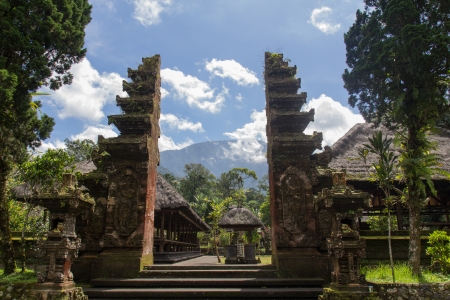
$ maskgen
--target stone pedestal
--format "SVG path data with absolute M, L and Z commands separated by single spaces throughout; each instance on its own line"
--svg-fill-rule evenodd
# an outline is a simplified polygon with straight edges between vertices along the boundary
M 75 288 L 73 277 L 71 270 L 73 260 L 78 257 L 78 251 L 81 245 L 81 241 L 75 231 L 75 227 L 77 216 L 88 213 L 94 203 L 94 200 L 77 188 L 75 182 L 75 176 L 71 174 L 65 174 L 63 186 L 58 192 L 40 194 L 35 203 L 48 209 L 50 213 L 50 228 L 46 240 L 38 241 L 39 254 L 46 259 L 47 263 L 37 273 L 38 282 L 35 287 L 35 292 L 42 299 L 52 299 L 53 295 L 65 295 L 69 300 L 82 299 L 86 299 L 80 289 Z
M 240 258 L 238 258 L 238 252 L 237 245 L 229 245 L 225 246 L 226 250 L 225 260 L 225 264 L 257 264 L 256 253 L 256 249 L 255 245 L 251 244 L 247 244 L 245 245 L 244 246 L 244 257 Z

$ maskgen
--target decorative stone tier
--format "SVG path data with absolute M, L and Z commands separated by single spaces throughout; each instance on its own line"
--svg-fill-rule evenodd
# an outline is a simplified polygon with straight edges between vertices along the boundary
M 314 116 L 315 112 L 313 108 L 308 112 L 303 112 L 288 110 L 290 111 L 279 110 L 275 111 L 271 111 L 272 115 L 270 119 L 271 119 L 270 126 L 276 128 L 276 132 L 280 133 L 289 132 L 303 132 L 309 124 L 309 123 L 314 121 Z
M 276 108 L 279 110 L 283 110 L 300 111 L 301 107 L 306 103 L 306 98 L 307 96 L 305 92 L 301 92 L 300 94 L 272 94 L 270 95 L 269 104 L 271 107 Z
M 148 95 L 142 96 L 135 96 L 133 97 L 133 101 L 130 101 L 129 97 L 127 97 L 123 98 L 117 95 L 116 100 L 117 106 L 119 106 L 124 113 L 141 113 L 145 112 L 149 113 L 153 113 L 154 106 L 153 99 L 149 98 L 149 96 Z
M 140 135 L 145 134 L 151 130 L 151 124 L 153 123 L 150 115 L 144 114 L 135 114 L 131 114 L 117 115 L 112 115 L 108 117 L 108 124 L 113 124 L 117 127 L 121 134 L 128 135 Z

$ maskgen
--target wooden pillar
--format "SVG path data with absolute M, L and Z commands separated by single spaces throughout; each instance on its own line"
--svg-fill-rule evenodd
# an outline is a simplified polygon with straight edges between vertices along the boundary
M 192 242 L 192 226 L 190 223 L 189 228 L 189 243 L 191 244 Z M 189 245 L 189 251 L 192 251 L 192 246 L 193 245 Z
M 169 241 L 172 240 L 172 211 L 169 216 L 169 220 L 167 232 L 167 236 Z M 171 252 L 171 243 L 169 242 L 166 250 L 167 252 Z
M 181 242 L 181 221 L 178 215 L 177 222 L 177 241 L 180 242 Z M 181 247 L 178 243 L 177 247 L 177 251 L 181 251 Z
M 159 248 L 159 252 L 163 252 L 164 248 L 164 226 L 165 214 L 166 213 L 162 212 L 161 217 L 160 235 L 161 242 Z

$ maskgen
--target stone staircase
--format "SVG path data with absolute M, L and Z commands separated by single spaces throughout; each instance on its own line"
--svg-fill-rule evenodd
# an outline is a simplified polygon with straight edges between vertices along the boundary
M 104 278 L 92 280 L 90 288 L 84 288 L 84 293 L 89 296 L 89 300 L 146 299 L 317 299 L 318 295 L 322 294 L 324 281 L 319 278 L 278 278 L 274 265 L 229 265 L 207 266 L 180 266 L 154 265 L 145 268 L 140 274 L 140 278 Z

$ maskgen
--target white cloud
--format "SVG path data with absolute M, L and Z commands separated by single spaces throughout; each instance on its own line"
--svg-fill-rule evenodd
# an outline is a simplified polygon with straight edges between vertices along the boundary
M 308 22 L 310 23 L 326 34 L 332 34 L 336 32 L 340 29 L 341 24 L 332 24 L 330 20 L 327 18 L 332 11 L 329 7 L 324 6 L 320 8 L 318 8 L 313 10 L 309 20 Z
M 236 142 L 229 142 L 230 150 L 225 150 L 226 157 L 233 159 L 243 159 L 247 161 L 259 162 L 263 162 L 266 160 L 264 148 L 264 143 L 267 143 L 266 132 L 266 114 L 264 109 L 261 112 L 253 111 L 250 117 L 253 121 L 246 124 L 241 128 L 238 129 L 233 132 L 227 132 L 223 134 Z
M 161 114 L 160 117 L 160 124 L 168 124 L 170 128 L 174 129 L 175 128 L 179 130 L 190 130 L 194 132 L 204 132 L 204 128 L 203 130 L 202 125 L 200 122 L 195 123 L 191 122 L 186 119 L 181 119 L 176 116 L 172 114 Z
M 161 95 L 161 99 L 163 99 L 168 96 L 170 95 L 169 91 L 168 91 L 164 88 L 161 87 L 160 89 Z
M 113 126 L 111 125 L 102 125 L 100 124 L 96 126 L 87 126 L 84 131 L 80 133 L 75 135 L 71 135 L 71 139 L 73 140 L 80 139 L 78 140 L 88 139 L 92 140 L 97 143 L 98 135 L 103 135 L 105 138 L 116 137 L 119 135 L 114 131 L 113 130 Z
M 196 77 L 189 75 L 184 75 L 182 71 L 166 68 L 166 69 L 161 70 L 161 76 L 162 82 L 170 85 L 177 94 L 178 98 L 185 99 L 190 107 L 196 107 L 212 113 L 219 113 L 225 101 L 225 96 L 228 95 L 228 90 L 223 86 L 222 92 L 215 96 L 215 90 L 210 87 L 206 82 L 200 80 Z
M 135 7 L 133 17 L 141 23 L 142 25 L 147 26 L 153 25 L 161 22 L 160 14 L 168 9 L 172 5 L 172 0 L 134 0 L 133 3 Z
M 66 147 L 65 143 L 64 142 L 57 139 L 56 141 L 52 142 L 48 142 L 42 141 L 41 145 L 40 147 L 35 150 L 37 150 L 37 154 L 40 154 L 45 152 L 49 149 L 65 149 Z
M 91 0 L 90 3 L 96 5 L 94 4 L 105 5 L 109 10 L 113 11 L 115 10 L 114 1 L 108 0 Z
M 173 139 L 169 137 L 162 134 L 161 133 L 158 143 L 159 151 L 174 150 L 178 150 L 184 148 L 193 144 L 194 143 L 191 139 L 187 138 L 185 142 L 176 144 L 173 140 Z
M 255 84 L 259 84 L 259 80 L 256 76 L 256 73 L 244 67 L 240 64 L 234 60 L 218 60 L 214 58 L 210 62 L 206 62 L 205 69 L 210 72 L 214 75 L 224 78 L 229 78 L 236 82 L 239 85 L 246 86 Z
M 340 103 L 325 95 L 321 95 L 318 99 L 312 99 L 303 107 L 302 111 L 308 111 L 314 108 L 315 110 L 314 122 L 311 122 L 304 132 L 306 134 L 311 134 L 315 131 L 322 132 L 324 138 L 323 145 L 332 145 L 357 123 L 365 122 L 361 115 L 352 113 L 349 109 L 341 105 Z M 226 156 L 233 159 L 244 159 L 248 161 L 258 162 L 262 162 L 266 161 L 263 143 L 267 143 L 266 132 L 266 124 L 267 122 L 265 109 L 261 112 L 253 111 L 251 115 L 252 122 L 246 124 L 233 132 L 227 132 L 223 134 L 236 141 L 229 143 L 230 147 L 230 151 L 225 151 Z
M 238 102 L 241 102 L 243 100 L 243 96 L 239 93 L 235 98 Z
M 102 109 L 105 104 L 109 102 L 114 104 L 115 100 L 115 95 L 119 95 L 123 97 L 127 95 L 122 89 L 122 80 L 126 80 L 117 73 L 100 73 L 94 68 L 86 58 L 78 64 L 72 65 L 71 72 L 75 76 L 71 85 L 63 85 L 60 89 L 53 91 L 48 88 L 41 89 L 41 91 L 49 93 L 50 96 L 41 97 L 44 102 L 48 101 L 58 109 L 58 116 L 62 119 L 69 117 L 73 117 L 97 122 L 105 116 Z
M 363 118 L 360 114 L 355 114 L 349 109 L 343 106 L 338 102 L 333 100 L 332 98 L 322 94 L 319 98 L 310 100 L 302 109 L 302 111 L 308 111 L 313 108 L 315 109 L 314 121 L 309 124 L 305 131 L 306 134 L 311 134 L 315 131 L 322 132 L 324 140 L 322 144 L 331 146 L 351 128 L 357 123 L 363 123 L 365 122 Z

